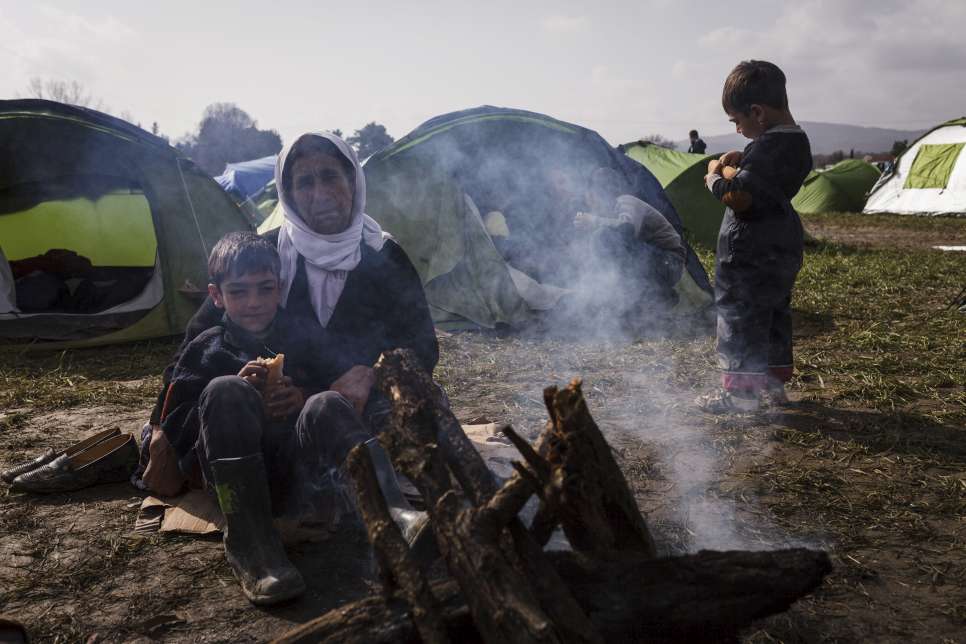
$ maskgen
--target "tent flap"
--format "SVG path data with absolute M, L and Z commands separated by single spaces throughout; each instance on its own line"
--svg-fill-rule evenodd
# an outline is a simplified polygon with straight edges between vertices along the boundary
M 946 188 L 956 162 L 964 146 L 964 143 L 951 143 L 949 144 L 924 144 L 920 145 L 903 188 L 914 189 Z

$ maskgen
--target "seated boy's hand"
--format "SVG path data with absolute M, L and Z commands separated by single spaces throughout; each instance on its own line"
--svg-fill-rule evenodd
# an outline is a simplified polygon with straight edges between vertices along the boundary
M 707 171 L 707 175 L 721 175 L 721 169 L 724 164 L 723 164 L 721 160 L 713 159 L 708 162 Z
M 294 385 L 290 377 L 283 376 L 277 385 L 273 387 L 269 393 L 268 398 L 264 401 L 267 415 L 273 420 L 281 420 L 301 411 L 305 401 L 302 391 Z
M 268 371 L 266 367 L 256 361 L 251 361 L 244 365 L 237 375 L 260 391 L 263 389 L 267 378 Z

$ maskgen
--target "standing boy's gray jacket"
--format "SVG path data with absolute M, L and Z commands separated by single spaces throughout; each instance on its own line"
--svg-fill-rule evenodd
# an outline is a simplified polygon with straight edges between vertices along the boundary
M 791 319 L 790 301 L 792 288 L 803 259 L 803 231 L 801 221 L 789 202 L 801 186 L 812 166 L 810 147 L 806 134 L 796 126 L 779 126 L 768 130 L 746 147 L 738 174 L 731 181 L 713 175 L 708 178 L 709 187 L 716 197 L 728 204 L 719 234 L 716 258 L 715 296 L 718 318 L 718 341 L 719 363 L 724 372 L 739 375 L 757 375 L 776 368 L 790 369 L 792 362 Z

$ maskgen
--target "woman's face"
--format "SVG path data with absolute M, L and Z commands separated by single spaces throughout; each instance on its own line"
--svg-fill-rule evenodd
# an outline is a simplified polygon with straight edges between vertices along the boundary
M 292 197 L 298 213 L 306 224 L 315 232 L 321 234 L 335 234 L 347 229 L 351 220 L 354 185 L 338 158 L 322 152 L 311 152 L 295 160 L 292 170 Z

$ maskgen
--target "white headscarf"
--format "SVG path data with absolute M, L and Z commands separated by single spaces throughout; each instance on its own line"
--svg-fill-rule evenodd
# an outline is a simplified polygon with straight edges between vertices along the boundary
M 366 194 L 365 175 L 355 153 L 341 138 L 329 132 L 315 132 L 304 134 L 285 147 L 279 155 L 276 165 L 275 178 L 285 218 L 279 234 L 278 249 L 281 260 L 281 278 L 282 304 L 286 305 L 297 268 L 298 256 L 304 257 L 312 306 L 322 327 L 327 325 L 344 288 L 348 273 L 358 265 L 361 259 L 361 246 L 363 242 L 378 251 L 390 235 L 384 232 L 376 221 L 364 213 Z M 282 179 L 284 169 L 294 148 L 309 138 L 323 139 L 332 143 L 355 169 L 354 190 L 350 223 L 346 230 L 333 234 L 320 234 L 315 232 L 304 222 L 286 193 Z

